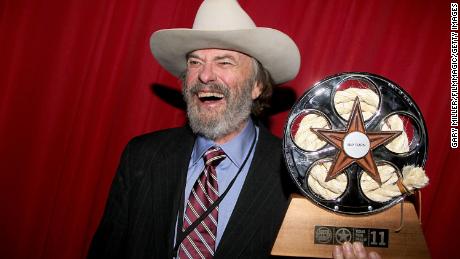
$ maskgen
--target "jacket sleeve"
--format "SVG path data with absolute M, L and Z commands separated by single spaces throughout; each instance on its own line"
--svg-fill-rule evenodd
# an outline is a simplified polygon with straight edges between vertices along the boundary
M 87 258 L 123 258 L 125 245 L 123 245 L 127 234 L 128 224 L 128 201 L 130 189 L 129 173 L 130 169 L 130 144 L 128 144 L 123 153 L 115 176 L 112 183 L 104 214 L 90 245 Z

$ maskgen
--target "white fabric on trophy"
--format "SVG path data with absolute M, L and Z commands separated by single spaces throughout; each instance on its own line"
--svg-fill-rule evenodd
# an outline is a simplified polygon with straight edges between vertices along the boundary
M 417 189 L 422 188 L 428 184 L 429 180 L 424 171 L 423 168 L 419 167 L 409 166 L 405 166 L 402 171 L 403 177 L 403 183 L 409 191 L 413 191 L 416 187 Z
M 308 179 L 308 185 L 315 193 L 319 195 L 323 198 L 327 200 L 331 200 L 337 198 L 344 192 L 348 182 L 347 178 L 344 173 L 331 180 L 327 182 L 325 180 L 328 171 L 332 163 L 330 162 L 325 162 L 323 163 L 319 163 L 314 166 L 311 170 Z
M 349 88 L 344 90 L 336 92 L 334 98 L 334 104 L 336 109 L 340 116 L 346 120 L 348 119 L 352 110 L 354 101 L 357 96 L 360 101 L 361 108 L 363 113 L 363 118 L 366 120 L 370 118 L 376 112 L 379 102 L 379 96 L 375 92 L 370 89 Z
M 319 149 L 324 146 L 326 142 L 320 139 L 315 133 L 310 130 L 312 128 L 330 128 L 325 117 L 314 113 L 310 113 L 305 116 L 299 124 L 299 127 L 294 137 L 294 142 L 300 147 L 305 150 L 310 151 L 315 151 Z
M 377 167 L 378 169 L 382 184 L 381 186 L 370 177 L 367 173 L 363 173 L 361 177 L 361 186 L 362 190 L 366 197 L 374 201 L 383 202 L 387 201 L 396 196 L 402 195 L 396 183 L 398 180 L 398 176 L 395 168 L 389 165 L 382 165 Z
M 385 122 L 382 128 L 382 131 L 402 131 L 402 133 L 392 141 L 386 145 L 384 146 L 387 148 L 392 151 L 396 153 L 404 153 L 409 151 L 409 146 L 407 133 L 405 131 L 403 122 L 398 115 L 391 115 Z

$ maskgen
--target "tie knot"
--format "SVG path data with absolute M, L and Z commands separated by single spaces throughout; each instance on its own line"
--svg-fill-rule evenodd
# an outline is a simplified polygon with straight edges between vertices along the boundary
M 226 158 L 226 155 L 224 151 L 219 147 L 214 146 L 210 148 L 205 152 L 204 157 L 205 164 L 208 165 L 217 166 L 220 162 Z

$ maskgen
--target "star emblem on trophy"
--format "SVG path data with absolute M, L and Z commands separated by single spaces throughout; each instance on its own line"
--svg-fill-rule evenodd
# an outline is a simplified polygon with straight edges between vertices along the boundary
M 338 152 L 327 175 L 325 180 L 328 181 L 334 178 L 350 165 L 356 163 L 373 179 L 380 185 L 382 184 L 378 169 L 371 151 L 379 146 L 388 142 L 400 135 L 402 131 L 388 131 L 366 132 L 359 99 L 357 96 L 354 102 L 350 120 L 349 120 L 346 131 L 336 130 L 332 130 L 313 128 L 313 131 L 326 141 L 334 146 L 338 149 Z

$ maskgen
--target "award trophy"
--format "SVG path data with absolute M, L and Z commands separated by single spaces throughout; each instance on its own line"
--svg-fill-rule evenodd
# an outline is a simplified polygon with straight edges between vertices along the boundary
M 428 252 L 414 205 L 404 201 L 406 197 L 427 184 L 428 180 L 423 169 L 427 155 L 427 133 L 422 115 L 412 98 L 401 88 L 394 83 L 380 76 L 364 73 L 344 73 L 329 77 L 317 83 L 302 96 L 293 107 L 285 126 L 283 144 L 284 156 L 289 173 L 303 196 L 296 194 L 292 195 L 291 202 L 272 251 L 272 255 L 330 258 L 334 245 L 339 245 L 346 241 L 352 242 L 359 241 L 385 258 L 429 258 Z

